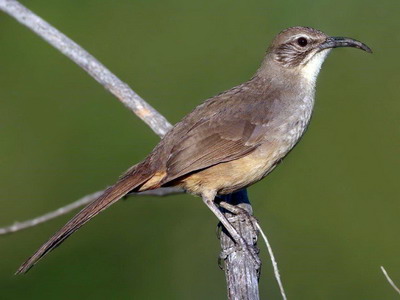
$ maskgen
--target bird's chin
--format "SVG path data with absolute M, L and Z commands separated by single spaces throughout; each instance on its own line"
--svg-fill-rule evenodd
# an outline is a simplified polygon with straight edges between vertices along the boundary
M 306 63 L 301 66 L 300 73 L 304 79 L 313 84 L 314 84 L 316 80 L 322 65 L 325 60 L 331 49 L 327 48 L 328 49 L 323 49 L 318 51 L 312 55 L 311 56 L 307 61 Z

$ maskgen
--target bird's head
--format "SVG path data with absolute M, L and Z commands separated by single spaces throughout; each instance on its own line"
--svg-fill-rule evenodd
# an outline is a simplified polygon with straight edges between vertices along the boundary
M 331 37 L 320 31 L 309 27 L 292 27 L 283 31 L 277 35 L 268 49 L 266 59 L 268 65 L 263 64 L 266 69 L 272 65 L 277 68 L 294 73 L 311 82 L 314 83 L 323 62 L 332 48 L 343 47 L 352 47 L 361 49 L 367 52 L 372 53 L 371 49 L 363 43 L 350 38 L 340 37 Z

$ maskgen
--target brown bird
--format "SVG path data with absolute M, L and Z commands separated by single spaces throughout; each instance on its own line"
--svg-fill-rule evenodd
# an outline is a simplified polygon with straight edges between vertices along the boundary
M 112 186 L 105 191 L 101 196 L 83 209 L 42 246 L 18 269 L 17 273 L 25 273 L 41 258 L 59 245 L 67 238 L 92 218 L 128 193 L 156 189 L 162 187 L 177 186 L 192 194 L 201 196 L 204 202 L 223 224 L 236 242 L 242 246 L 246 243 L 220 211 L 214 201 L 217 195 L 228 194 L 250 186 L 270 173 L 297 143 L 307 128 L 313 110 L 316 79 L 324 59 L 333 47 L 353 47 L 372 52 L 368 46 L 354 39 L 339 37 L 330 37 L 318 30 L 307 27 L 291 27 L 278 34 L 268 49 L 259 69 L 250 80 L 205 101 L 186 116 L 170 130 L 154 149 L 143 161 L 132 167 Z

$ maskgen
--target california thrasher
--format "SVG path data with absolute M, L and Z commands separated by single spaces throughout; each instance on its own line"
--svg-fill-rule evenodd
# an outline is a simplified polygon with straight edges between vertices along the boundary
M 372 52 L 368 46 L 354 39 L 339 37 L 330 37 L 320 31 L 307 27 L 291 27 L 278 34 L 268 49 L 259 69 L 250 80 L 205 101 L 174 126 L 144 160 L 131 168 L 112 186 L 105 191 L 101 196 L 83 209 L 75 216 L 18 269 L 17 273 L 25 273 L 41 258 L 60 244 L 73 233 L 92 218 L 128 193 L 144 191 L 169 186 L 179 186 L 189 193 L 201 196 L 204 202 L 218 218 L 238 245 L 246 245 L 242 238 L 220 211 L 214 202 L 216 195 L 232 193 L 249 186 L 266 176 L 290 151 L 297 143 L 307 128 L 313 109 L 316 79 L 323 61 L 332 48 L 341 47 L 353 47 Z

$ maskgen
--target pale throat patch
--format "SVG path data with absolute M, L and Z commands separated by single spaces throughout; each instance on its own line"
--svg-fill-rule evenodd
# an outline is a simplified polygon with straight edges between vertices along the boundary
M 325 59 L 329 53 L 331 49 L 324 49 L 313 56 L 306 64 L 306 65 L 301 68 L 300 72 L 304 79 L 305 78 L 310 83 L 314 85 L 322 65 Z

